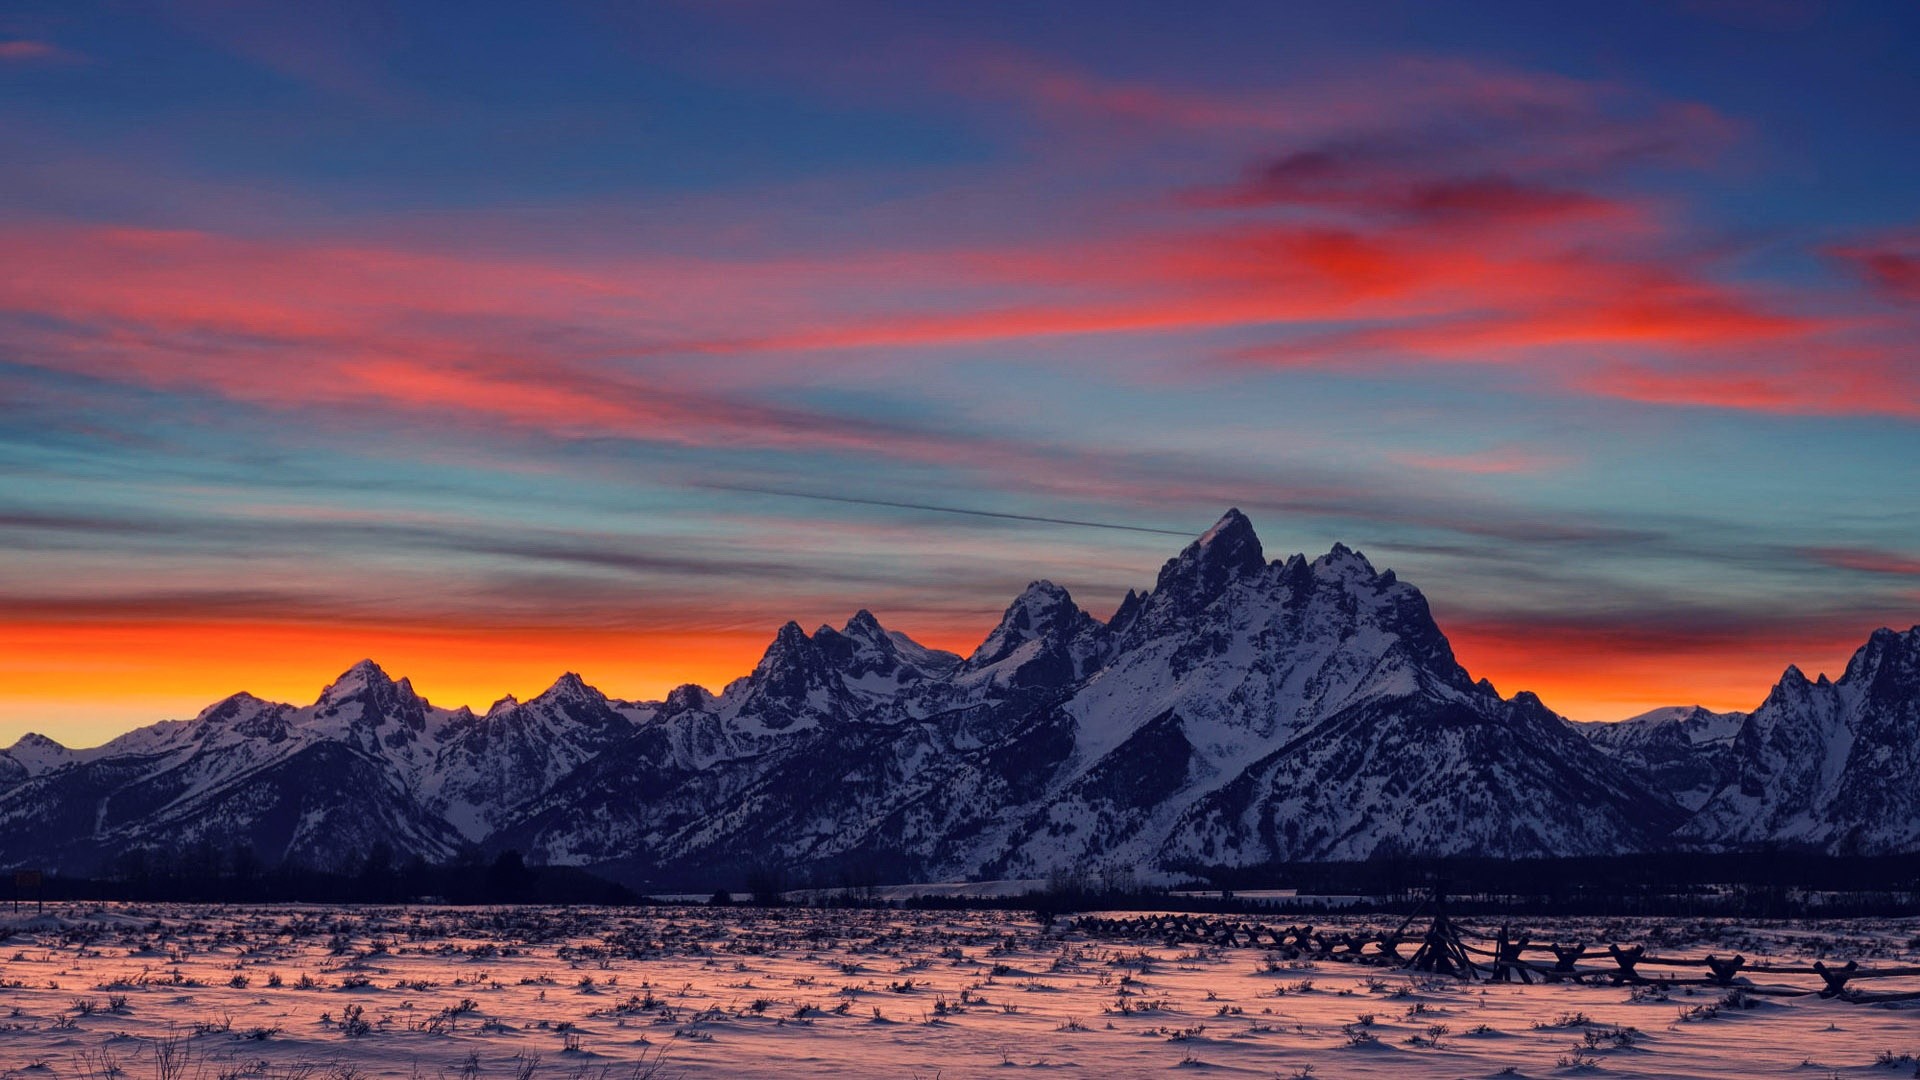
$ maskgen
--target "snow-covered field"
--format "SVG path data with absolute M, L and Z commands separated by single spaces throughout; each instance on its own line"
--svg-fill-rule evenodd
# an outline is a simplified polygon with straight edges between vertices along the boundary
M 1467 984 L 1342 963 L 1269 963 L 1261 950 L 1150 946 L 1099 940 L 1010 913 L 662 908 L 622 910 L 63 905 L 0 920 L 0 1076 L 25 1080 L 346 1080 L 350 1078 L 577 1080 L 794 1075 L 861 1077 L 1148 1076 L 1170 1071 L 1265 1077 L 1886 1077 L 1915 1075 L 1920 1008 L 1874 1007 L 1808 997 L 1723 1005 L 1719 989 L 1654 995 L 1618 986 Z M 1751 959 L 1856 958 L 1871 966 L 1913 960 L 1920 920 L 1758 926 L 1726 923 L 1528 923 L 1536 939 L 1640 940 L 1667 952 L 1741 951 Z

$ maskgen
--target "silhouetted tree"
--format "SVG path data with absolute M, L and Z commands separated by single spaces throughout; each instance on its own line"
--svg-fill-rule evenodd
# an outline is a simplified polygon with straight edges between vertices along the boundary
M 516 902 L 524 898 L 531 876 L 525 864 L 523 856 L 516 850 L 508 850 L 500 853 L 488 870 L 487 885 L 492 898 L 507 902 Z
M 765 906 L 779 906 L 784 902 L 782 894 L 785 888 L 785 874 L 780 868 L 764 866 L 750 871 L 747 877 L 747 885 L 754 904 Z

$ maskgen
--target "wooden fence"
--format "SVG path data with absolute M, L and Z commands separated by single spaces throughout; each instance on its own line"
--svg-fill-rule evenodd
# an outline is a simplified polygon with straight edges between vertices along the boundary
M 1503 929 L 1491 934 L 1475 931 L 1436 913 L 1425 930 L 1407 933 L 1412 917 L 1394 932 L 1319 931 L 1312 925 L 1273 926 L 1264 923 L 1181 914 L 1154 914 L 1129 917 L 1084 916 L 1073 920 L 1075 928 L 1092 936 L 1204 946 L 1259 948 L 1286 958 L 1366 964 L 1493 981 L 1604 982 L 1658 987 L 1696 985 L 1738 988 L 1749 994 L 1788 997 L 1811 995 L 1859 1003 L 1920 1000 L 1920 990 L 1866 991 L 1850 984 L 1877 979 L 1920 979 L 1920 966 L 1866 968 L 1851 960 L 1838 965 L 1816 960 L 1809 965 L 1750 963 L 1744 955 L 1668 956 L 1650 954 L 1644 944 L 1535 942 L 1529 935 Z M 1752 976 L 1818 976 L 1821 986 L 1754 983 Z

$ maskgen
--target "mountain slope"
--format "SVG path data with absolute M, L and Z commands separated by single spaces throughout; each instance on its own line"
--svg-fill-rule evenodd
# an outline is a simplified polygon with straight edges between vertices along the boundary
M 1681 838 L 1714 846 L 1737 847 L 1771 844 L 1811 847 L 1850 855 L 1920 850 L 1920 626 L 1902 632 L 1880 629 L 1856 652 L 1838 681 L 1810 680 L 1790 666 L 1764 702 L 1747 719 L 1731 743 L 1734 777 L 1713 794 L 1680 832 Z

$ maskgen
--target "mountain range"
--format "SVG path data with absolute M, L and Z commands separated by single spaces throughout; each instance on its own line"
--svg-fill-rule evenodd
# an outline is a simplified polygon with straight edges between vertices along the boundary
M 1920 851 L 1920 632 L 1876 631 L 1835 682 L 1791 669 L 1752 714 L 1669 708 L 1614 724 L 1571 724 L 1526 691 L 1507 698 L 1463 670 L 1419 590 L 1340 544 L 1322 556 L 1268 560 L 1248 518 L 1231 510 L 1102 622 L 1050 581 L 1030 584 L 968 657 L 923 647 L 860 610 L 841 627 L 783 625 L 754 669 L 716 694 L 687 684 L 657 703 L 612 700 L 570 673 L 525 703 L 506 697 L 484 712 L 438 708 L 367 660 L 353 666 L 304 707 L 235 694 L 186 721 L 165 721 L 82 751 L 30 734 L 0 755 L 0 864 L 99 873 L 142 853 L 241 849 L 260 862 L 350 868 L 376 845 L 434 861 L 515 849 L 534 862 L 583 866 L 642 888 L 708 888 L 767 871 L 822 884 L 1042 876 L 1063 870 L 1180 872 L 1405 854 L 1516 858 L 1782 846 L 1845 853 Z

